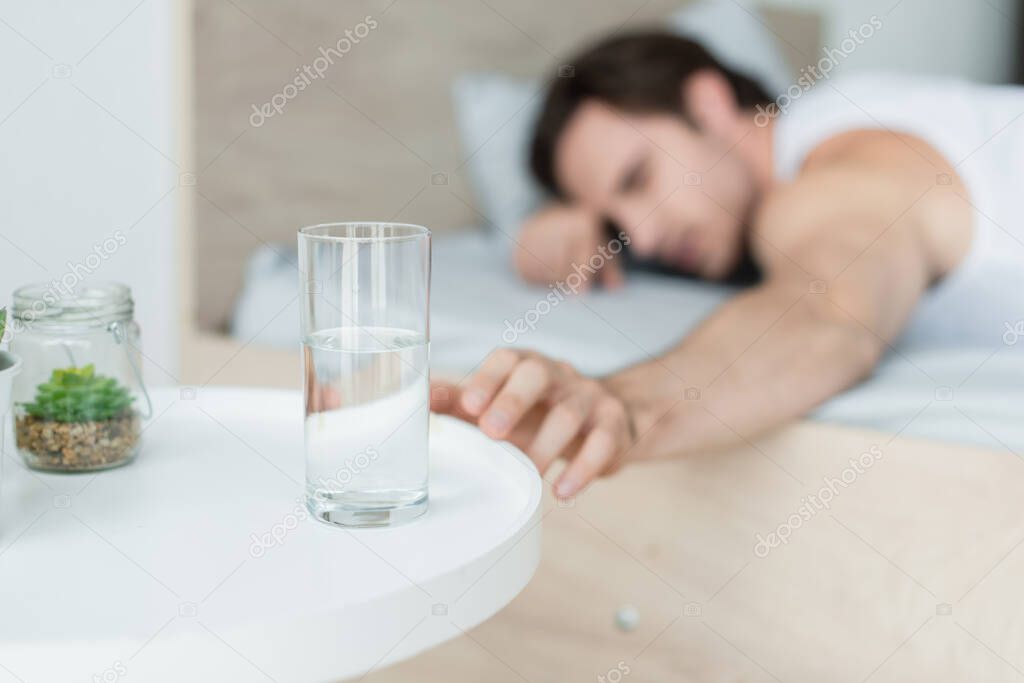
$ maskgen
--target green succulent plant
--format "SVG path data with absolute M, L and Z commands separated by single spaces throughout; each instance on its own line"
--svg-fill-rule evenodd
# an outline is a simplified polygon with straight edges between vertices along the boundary
M 6 308 L 0 308 L 0 341 L 2 341 L 4 336 L 6 321 L 6 314 L 7 316 Z
M 122 415 L 129 410 L 134 398 L 126 388 L 118 384 L 115 379 L 95 374 L 94 366 L 90 364 L 79 368 L 73 367 L 54 370 L 48 383 L 38 385 L 34 401 L 23 404 L 24 410 L 31 416 L 45 420 L 66 423 L 105 421 Z

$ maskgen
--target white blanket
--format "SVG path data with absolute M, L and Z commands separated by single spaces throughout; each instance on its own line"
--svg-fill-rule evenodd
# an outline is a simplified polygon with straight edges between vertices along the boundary
M 586 373 L 601 374 L 650 358 L 671 347 L 732 292 L 726 287 L 647 273 L 630 273 L 625 287 L 614 292 L 596 290 L 577 297 L 562 297 L 550 289 L 523 284 L 512 270 L 509 238 L 474 232 L 435 240 L 431 305 L 431 366 L 452 372 L 468 373 L 493 349 L 504 345 L 531 348 L 568 361 Z M 982 348 L 931 348 L 919 342 L 915 347 L 896 346 L 868 381 L 823 405 L 814 415 L 814 419 L 1024 452 L 1024 337 L 1008 333 L 995 345 Z M 236 309 L 233 332 L 238 339 L 294 349 L 298 343 L 297 275 L 293 248 L 265 248 L 254 256 Z

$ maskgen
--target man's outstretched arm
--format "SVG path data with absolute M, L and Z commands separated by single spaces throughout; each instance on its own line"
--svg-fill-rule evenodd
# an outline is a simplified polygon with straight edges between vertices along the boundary
M 560 496 L 570 496 L 599 475 L 613 471 L 625 462 L 709 449 L 744 439 L 802 415 L 867 375 L 886 347 L 899 334 L 929 282 L 939 273 L 922 236 L 932 205 L 921 200 L 932 186 L 920 184 L 921 176 L 854 164 L 806 174 L 802 181 L 780 193 L 766 208 L 760 225 L 766 226 L 755 238 L 759 260 L 767 267 L 766 281 L 723 305 L 672 351 L 600 380 L 583 377 L 569 365 L 527 351 L 497 351 L 462 386 L 444 385 L 433 407 L 477 423 L 490 437 L 511 440 L 525 450 L 543 473 L 559 456 L 570 460 L 555 488 Z
M 632 367 L 605 380 L 629 407 L 645 458 L 708 448 L 745 439 L 804 414 L 869 375 L 888 345 L 896 339 L 937 270 L 924 245 L 925 195 L 931 191 L 922 177 L 904 173 L 890 178 L 884 169 L 867 173 L 856 162 L 813 173 L 783 192 L 764 210 L 765 233 L 779 236 L 773 245 L 764 237 L 755 240 L 768 273 L 765 283 L 731 299 L 673 350 L 661 358 Z M 781 231 L 771 226 L 789 222 Z

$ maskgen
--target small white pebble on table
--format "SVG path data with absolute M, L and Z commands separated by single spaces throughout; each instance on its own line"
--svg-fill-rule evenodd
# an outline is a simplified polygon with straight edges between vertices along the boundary
M 625 632 L 629 632 L 635 630 L 639 622 L 639 612 L 635 607 L 627 605 L 618 609 L 615 614 L 615 624 L 618 629 Z

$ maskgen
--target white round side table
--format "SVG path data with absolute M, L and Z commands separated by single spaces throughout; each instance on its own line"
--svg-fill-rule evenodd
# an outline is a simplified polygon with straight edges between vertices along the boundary
M 145 426 L 142 449 L 135 463 L 105 472 L 69 475 L 34 472 L 22 465 L 12 443 L 5 442 L 0 520 L 0 681 L 217 681 L 328 682 L 356 676 L 416 654 L 461 634 L 496 613 L 526 586 L 539 561 L 541 480 L 529 460 L 512 446 L 491 441 L 474 428 L 451 418 L 431 416 L 430 509 L 420 519 L 394 528 L 346 530 L 311 520 L 303 505 L 302 405 L 299 392 L 201 388 L 154 391 L 154 417 Z

